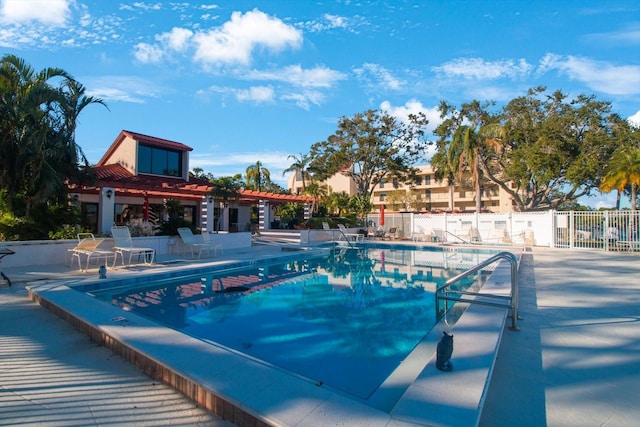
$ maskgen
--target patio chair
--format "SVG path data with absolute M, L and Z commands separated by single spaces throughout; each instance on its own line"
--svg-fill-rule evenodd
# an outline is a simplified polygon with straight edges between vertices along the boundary
M 396 239 L 396 235 L 397 229 L 396 227 L 392 227 L 385 233 L 383 239 L 386 240 Z
M 143 260 L 145 264 L 154 262 L 156 252 L 155 249 L 146 247 L 135 247 L 133 244 L 129 229 L 125 226 L 115 226 L 111 228 L 112 235 L 114 242 L 114 261 L 113 266 L 116 266 L 118 255 L 120 255 L 123 267 L 125 264 L 124 255 L 128 254 L 128 265 L 131 264 L 133 255 L 143 256 Z
M 214 234 L 206 232 L 201 234 L 203 242 L 210 245 L 210 249 L 214 249 L 214 256 L 217 255 L 218 249 L 222 255 L 223 251 L 223 247 L 222 242 L 218 234 Z
M 108 263 L 108 259 L 116 254 L 111 250 L 100 249 L 99 246 L 103 243 L 105 239 L 96 239 L 92 233 L 83 233 L 78 235 L 79 242 L 74 248 L 70 249 L 71 253 L 70 267 L 73 267 L 74 259 L 77 259 L 79 269 L 83 271 L 87 271 L 92 257 L 100 258 L 104 256 L 104 262 L 105 268 Z M 83 270 L 81 257 L 86 257 L 86 266 Z
M 432 231 L 434 241 L 441 243 L 443 243 L 447 241 L 446 235 L 443 230 L 438 228 L 434 228 Z
M 197 249 L 198 254 L 197 258 L 199 259 L 201 256 L 203 251 L 207 251 L 208 255 L 210 250 L 214 249 L 214 256 L 217 252 L 218 246 L 221 250 L 221 242 L 205 242 L 204 239 L 205 239 L 204 234 L 201 235 L 204 240 L 200 241 L 196 240 L 196 236 L 192 233 L 191 229 L 187 227 L 182 227 L 177 230 L 183 243 L 188 247 L 191 251 L 192 256 L 195 257 L 195 253 Z M 209 236 L 205 237 L 208 238 Z

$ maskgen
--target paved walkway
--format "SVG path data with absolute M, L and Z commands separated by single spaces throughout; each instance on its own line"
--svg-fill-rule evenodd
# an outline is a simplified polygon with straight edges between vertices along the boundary
M 12 288 L 0 286 L 0 426 L 95 426 L 118 425 L 153 426 L 231 426 L 211 413 L 197 406 L 193 402 L 167 386 L 152 380 L 137 369 L 103 347 L 98 346 L 65 322 L 29 300 L 23 283 L 17 282 Z
M 480 427 L 557 426 L 637 426 L 640 418 L 640 311 L 640 255 L 627 253 L 575 252 L 537 249 L 525 256 L 520 275 L 521 297 L 519 332 L 505 331 L 481 421 Z M 59 319 L 27 299 L 23 276 L 6 272 L 15 282 L 13 287 L 0 286 L 0 425 L 81 426 L 101 425 L 178 426 L 226 426 L 230 425 L 193 404 L 177 392 L 152 380 L 102 347 L 98 347 Z M 32 277 L 45 277 L 51 274 L 43 273 Z
M 505 330 L 480 425 L 484 427 L 509 426 L 565 426 L 588 427 L 593 426 L 630 427 L 640 425 L 640 259 L 639 254 L 552 250 L 537 249 L 527 255 L 520 276 L 521 315 L 520 332 Z

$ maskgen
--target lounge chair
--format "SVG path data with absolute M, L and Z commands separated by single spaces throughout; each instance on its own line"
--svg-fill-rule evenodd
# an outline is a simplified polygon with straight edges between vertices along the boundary
M 392 227 L 385 233 L 383 239 L 386 240 L 396 239 L 396 235 L 397 229 L 396 227 Z
M 104 257 L 104 265 L 107 266 L 109 258 L 115 255 L 114 251 L 110 250 L 100 249 L 99 246 L 103 243 L 105 239 L 96 239 L 92 233 L 78 234 L 79 241 L 76 247 L 71 249 L 71 257 L 70 266 L 73 267 L 74 259 L 77 259 L 78 265 L 78 269 L 84 271 L 88 270 L 91 259 L 93 257 L 99 258 Z M 83 270 L 81 258 L 84 256 L 86 257 L 86 266 Z
M 203 251 L 207 251 L 208 255 L 210 250 L 217 250 L 218 245 L 221 249 L 221 244 L 214 242 L 210 243 L 196 240 L 196 236 L 192 232 L 190 228 L 186 227 L 182 227 L 177 230 L 183 243 L 188 247 L 191 251 L 192 256 L 195 257 L 195 252 L 198 251 L 198 260 L 201 256 Z
M 218 249 L 222 255 L 223 251 L 223 246 L 220 237 L 216 234 L 209 233 L 204 231 L 201 235 L 203 242 L 210 245 L 210 249 L 214 249 L 214 256 L 217 255 Z
M 144 263 L 153 263 L 156 254 L 155 249 L 146 247 L 135 247 L 133 244 L 129 229 L 125 226 L 115 226 L 111 228 L 112 235 L 114 242 L 114 251 L 115 253 L 113 266 L 115 267 L 119 254 L 121 257 L 123 266 L 125 265 L 124 254 L 128 254 L 128 265 L 131 264 L 133 255 L 143 256 Z
M 432 230 L 433 236 L 433 240 L 439 243 L 443 243 L 447 241 L 446 235 L 442 229 L 435 228 Z

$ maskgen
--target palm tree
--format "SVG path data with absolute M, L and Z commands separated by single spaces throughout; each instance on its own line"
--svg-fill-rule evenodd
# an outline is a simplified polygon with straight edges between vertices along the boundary
M 65 202 L 67 197 L 67 182 L 76 182 L 82 178 L 82 168 L 88 166 L 86 157 L 75 141 L 75 132 L 78 116 L 85 107 L 94 103 L 104 104 L 102 100 L 85 95 L 85 88 L 60 68 L 47 68 L 37 73 L 21 59 L 13 55 L 6 55 L 0 61 L 0 189 L 5 190 L 7 207 L 16 214 L 29 217 L 33 207 L 43 205 L 48 202 Z M 59 79 L 62 83 L 57 87 L 51 86 L 50 81 Z
M 312 212 L 317 213 L 318 209 L 319 201 L 327 196 L 328 192 L 328 188 L 327 188 L 326 184 L 322 184 L 316 181 L 312 181 L 305 189 L 305 194 L 307 194 L 313 198 L 312 207 Z
M 434 168 L 434 174 L 435 178 L 439 183 L 446 179 L 449 189 L 449 210 L 454 210 L 454 193 L 459 166 L 460 154 L 456 151 L 459 147 L 449 144 L 446 150 L 436 152 L 432 158 L 431 164 Z
M 309 174 L 306 170 L 310 162 L 310 155 L 300 154 L 299 156 L 293 155 L 289 155 L 287 159 L 294 159 L 294 161 L 288 168 L 283 171 L 283 176 L 288 173 L 295 172 L 296 174 L 299 173 L 301 174 L 302 182 L 302 191 L 304 191 L 306 187 L 305 176 Z
M 609 192 L 615 189 L 620 193 L 624 192 L 625 187 L 630 186 L 631 192 L 631 210 L 636 211 L 637 192 L 640 185 L 640 148 L 632 147 L 621 147 L 614 152 L 608 166 L 605 168 L 605 172 L 603 180 L 600 186 L 600 190 L 604 192 Z
M 263 167 L 261 162 L 257 161 L 254 165 L 247 167 L 246 172 L 246 186 L 250 189 L 254 189 L 258 191 L 262 191 L 262 188 L 267 184 L 271 182 L 270 178 L 270 174 L 269 170 Z
M 227 176 L 214 179 L 210 179 L 210 183 L 214 185 L 211 194 L 214 201 L 221 201 L 226 204 L 229 200 L 238 196 L 242 187 L 241 176 L 238 174 L 234 176 Z M 214 231 L 220 228 L 219 225 L 214 224 Z
M 328 212 L 334 215 L 342 216 L 347 210 L 350 199 L 350 197 L 347 192 L 343 191 L 339 192 L 331 192 L 325 199 L 324 203 L 326 207 Z

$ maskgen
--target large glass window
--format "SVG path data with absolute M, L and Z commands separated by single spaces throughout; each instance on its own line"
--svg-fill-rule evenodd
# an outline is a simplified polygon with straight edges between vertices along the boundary
M 167 176 L 180 176 L 181 169 L 181 159 L 180 152 L 154 147 L 147 146 L 140 144 L 138 148 L 138 172 Z

